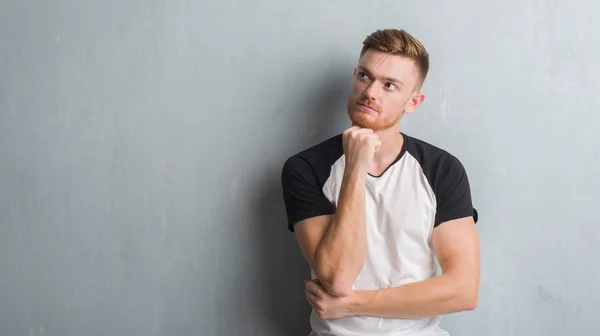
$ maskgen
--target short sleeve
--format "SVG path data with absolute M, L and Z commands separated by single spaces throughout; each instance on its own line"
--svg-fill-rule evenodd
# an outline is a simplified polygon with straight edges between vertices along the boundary
M 437 202 L 437 207 L 434 228 L 444 222 L 469 216 L 473 216 L 476 223 L 478 219 L 478 214 L 472 203 L 470 186 L 466 171 L 461 163 L 457 158 L 450 156 L 441 166 L 436 177 L 436 184 L 434 190 Z
M 293 232 L 294 230 L 294 224 L 302 220 L 322 215 L 330 215 L 334 213 L 334 205 L 327 199 L 322 190 L 322 186 L 317 175 L 308 163 L 300 157 L 291 157 L 285 163 L 282 170 L 281 179 L 283 194 L 283 198 L 287 217 L 288 229 Z

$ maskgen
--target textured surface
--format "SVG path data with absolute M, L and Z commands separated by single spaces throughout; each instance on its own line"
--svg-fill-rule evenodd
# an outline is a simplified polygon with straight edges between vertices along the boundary
M 346 128 L 345 101 L 361 40 L 374 29 L 388 27 L 405 28 L 423 41 L 432 53 L 432 70 L 424 89 L 428 98 L 419 110 L 404 120 L 403 131 L 453 151 L 467 166 L 479 215 L 483 265 L 480 304 L 476 311 L 446 317 L 443 325 L 455 335 L 597 335 L 596 309 L 600 303 L 600 273 L 594 265 L 600 252 L 597 206 L 600 183 L 600 34 L 598 1 L 416 1 L 347 2 L 224 1 L 205 4 L 201 1 L 62 1 L 3 0 L 0 4 L 0 316 L 0 335 L 229 335 L 307 335 L 309 309 L 304 299 L 302 280 L 309 275 L 292 235 L 287 232 L 280 194 L 279 171 L 286 156 Z

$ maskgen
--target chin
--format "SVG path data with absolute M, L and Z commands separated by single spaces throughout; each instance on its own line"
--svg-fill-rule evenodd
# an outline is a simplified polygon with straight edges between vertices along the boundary
M 348 108 L 348 115 L 351 121 L 356 125 L 365 128 L 372 128 L 366 126 L 373 126 L 377 124 L 379 120 L 380 115 L 372 111 L 366 111 L 359 107 L 355 105 Z
M 375 131 L 380 131 L 389 129 L 397 127 L 397 122 L 393 123 L 394 122 L 386 122 L 374 117 L 373 116 L 363 112 L 353 112 L 349 114 L 350 121 L 351 119 L 352 124 L 362 128 L 366 128 Z
M 359 126 L 367 122 L 369 118 L 365 115 L 360 112 L 352 111 L 351 110 L 348 114 L 349 119 L 353 122 L 352 123 L 358 126 Z
M 378 125 L 377 120 L 363 113 L 359 114 L 350 114 L 350 119 L 352 123 L 352 124 L 358 126 L 362 128 L 366 128 L 375 130 L 379 128 Z

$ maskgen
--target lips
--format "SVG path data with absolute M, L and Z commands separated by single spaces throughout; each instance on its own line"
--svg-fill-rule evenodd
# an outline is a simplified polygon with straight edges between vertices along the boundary
M 359 105 L 360 107 L 379 113 L 377 112 L 379 111 L 374 108 L 367 105 L 361 103 L 357 103 L 357 105 Z

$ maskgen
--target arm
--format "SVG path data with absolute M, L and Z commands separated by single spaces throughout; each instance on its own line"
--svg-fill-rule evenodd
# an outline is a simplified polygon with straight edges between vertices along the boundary
M 284 166 L 282 179 L 289 229 L 295 232 L 301 251 L 324 288 L 334 296 L 346 296 L 351 293 L 353 284 L 363 266 L 366 250 L 365 201 L 365 184 L 368 171 L 372 165 L 374 153 L 381 143 L 371 129 L 361 129 L 354 126 L 344 131 L 342 136 L 345 159 L 345 166 L 336 210 L 324 195 L 322 189 L 322 184 L 326 180 L 331 168 L 328 164 L 321 166 L 327 157 L 309 155 L 288 160 Z
M 334 215 L 314 217 L 301 221 L 295 225 L 295 232 L 301 251 L 325 289 L 335 296 L 346 296 L 351 292 L 353 283 L 363 266 L 366 248 L 365 207 L 365 175 L 350 172 L 344 176 L 337 209 Z
M 459 160 L 452 156 L 447 156 L 438 163 L 432 178 L 433 187 L 437 200 L 437 205 L 432 240 L 433 249 L 442 270 L 442 274 L 434 278 L 385 290 L 356 292 L 358 300 L 357 313 L 361 315 L 372 315 L 384 317 L 410 318 L 440 315 L 473 309 L 477 306 L 480 270 L 479 241 L 475 224 L 478 217 L 472 203 L 469 183 L 466 172 Z
M 478 299 L 479 277 L 480 268 L 479 261 L 479 240 L 472 216 L 444 222 L 434 229 L 432 240 L 434 249 L 442 271 L 441 275 L 424 281 L 408 284 L 394 288 L 370 291 L 356 291 L 351 304 L 351 315 L 362 315 L 395 318 L 415 318 L 442 315 L 462 311 L 475 309 Z

